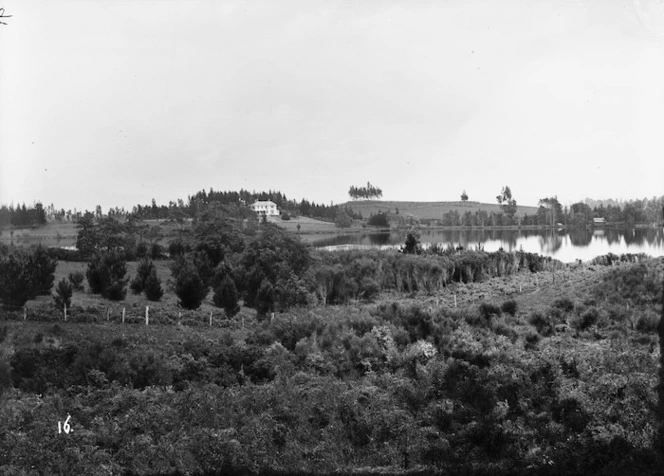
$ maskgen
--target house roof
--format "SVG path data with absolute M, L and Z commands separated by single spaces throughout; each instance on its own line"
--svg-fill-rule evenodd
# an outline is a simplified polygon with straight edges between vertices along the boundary
M 250 206 L 263 205 L 270 206 L 268 205 L 277 206 L 276 203 L 273 202 L 268 200 L 269 201 L 257 201 Z
M 599 218 L 593 218 L 593 222 L 596 223 L 605 223 L 605 218 L 601 217 Z

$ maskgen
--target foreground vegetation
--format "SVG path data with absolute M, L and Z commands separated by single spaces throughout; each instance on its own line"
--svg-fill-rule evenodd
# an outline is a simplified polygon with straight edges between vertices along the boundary
M 209 293 L 198 310 L 186 311 L 182 324 L 172 281 L 160 301 L 165 317 L 149 326 L 107 320 L 105 309 L 111 302 L 81 290 L 73 291 L 71 319 L 66 323 L 45 295 L 29 301 L 30 317 L 26 322 L 20 312 L 2 312 L 0 371 L 0 472 L 11 474 L 240 474 L 265 472 L 352 473 L 438 472 L 452 474 L 655 474 L 662 462 L 653 445 L 656 432 L 658 350 L 657 328 L 660 318 L 663 259 L 608 256 L 586 265 L 568 266 L 533 256 L 440 250 L 440 254 L 348 253 L 315 255 L 300 281 L 309 302 L 277 309 L 273 318 L 245 305 L 233 318 L 218 312 L 210 329 L 206 311 L 216 308 Z M 58 279 L 87 264 L 60 261 L 54 277 Z M 150 302 L 142 295 L 129 294 L 124 305 L 141 308 Z M 72 433 L 57 432 L 69 415 Z M 159 264 L 157 273 L 165 272 L 169 265 Z

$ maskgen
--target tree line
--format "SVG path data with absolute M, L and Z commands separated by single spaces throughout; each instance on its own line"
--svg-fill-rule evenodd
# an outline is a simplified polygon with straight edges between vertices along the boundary
M 43 225 L 47 222 L 46 213 L 43 206 L 40 202 L 38 202 L 31 206 L 26 206 L 25 204 L 17 205 L 15 208 L 13 205 L 0 207 L 0 227 L 3 227 L 11 225 L 17 227 L 38 226 Z

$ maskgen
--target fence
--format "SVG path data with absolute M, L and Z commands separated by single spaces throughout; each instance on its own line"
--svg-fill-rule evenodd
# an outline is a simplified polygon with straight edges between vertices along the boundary
M 0 305 L 0 320 L 52 322 L 95 323 L 111 323 L 131 325 L 181 325 L 195 327 L 243 328 L 247 319 L 252 317 L 245 312 L 241 312 L 230 319 L 222 309 L 210 310 L 189 310 L 178 308 L 173 308 L 162 305 L 148 305 L 144 306 L 116 304 L 83 307 L 75 305 L 69 308 L 58 310 L 52 305 L 38 303 L 22 306 Z

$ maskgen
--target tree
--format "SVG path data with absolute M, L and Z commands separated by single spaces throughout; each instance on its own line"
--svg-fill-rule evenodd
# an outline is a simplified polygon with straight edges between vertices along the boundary
M 138 229 L 134 222 L 122 223 L 113 218 L 96 218 L 88 212 L 78 220 L 77 225 L 78 230 L 76 244 L 78 250 L 85 258 L 89 258 L 94 254 L 101 251 L 108 252 L 121 252 L 124 254 L 133 253 L 135 246 L 133 235 Z
M 217 307 L 223 308 L 227 316 L 231 318 L 237 314 L 240 311 L 239 298 L 238 292 L 234 282 L 229 276 L 225 276 L 219 285 L 215 290 L 213 298 L 213 301 Z
M 222 207 L 212 207 L 202 214 L 196 221 L 194 228 L 194 244 L 193 248 L 197 255 L 196 263 L 200 277 L 209 285 L 213 276 L 213 269 L 228 255 L 239 253 L 244 249 L 244 242 L 243 237 L 236 223 L 225 216 Z
M 57 267 L 57 259 L 51 258 L 46 250 L 42 247 L 38 246 L 33 253 L 31 257 L 34 275 L 35 284 L 38 295 L 49 295 L 54 283 L 54 274 Z
M 28 300 L 40 295 L 49 294 L 54 280 L 54 272 L 57 261 L 48 257 L 44 250 L 39 248 L 31 253 L 23 250 L 19 250 L 7 255 L 0 254 L 0 301 L 6 304 L 14 306 L 23 306 Z
M 539 199 L 538 217 L 540 224 L 553 226 L 561 219 L 563 212 L 562 207 L 556 196 Z
M 145 288 L 145 284 L 152 271 L 155 270 L 156 271 L 154 264 L 150 259 L 144 258 L 138 263 L 137 273 L 135 277 L 132 281 L 130 285 L 131 290 L 136 294 L 139 294 L 143 292 Z
M 83 290 L 83 282 L 85 278 L 84 274 L 80 271 L 76 271 L 69 274 L 68 278 L 74 290 Z
M 125 277 L 126 273 L 126 261 L 124 253 L 116 251 L 98 253 L 88 264 L 86 275 L 90 289 L 93 294 L 100 294 L 105 298 L 112 300 L 123 300 L 126 295 L 126 285 L 128 281 Z
M 347 212 L 343 209 L 339 209 L 335 218 L 335 225 L 340 228 L 349 228 L 352 224 L 352 219 Z
M 274 289 L 271 283 L 267 280 L 263 280 L 257 293 L 255 301 L 256 301 L 256 308 L 259 316 L 265 316 L 269 312 L 274 312 L 275 294 Z
M 409 231 L 406 238 L 404 247 L 402 248 L 402 252 L 406 254 L 421 254 L 421 249 L 418 234 L 414 231 Z
M 502 189 L 501 194 L 497 195 L 497 200 L 498 204 L 502 204 L 512 199 L 512 195 L 511 190 L 509 186 L 504 186 Z
M 71 307 L 71 299 L 73 292 L 72 286 L 70 282 L 63 278 L 56 287 L 56 293 L 53 297 L 54 302 L 56 309 L 63 309 L 66 305 L 67 309 Z
M 179 304 L 186 309 L 197 309 L 208 294 L 209 288 L 199 274 L 197 269 L 190 257 L 178 257 L 171 266 L 171 272 L 175 280 L 175 292 L 179 299 Z
M 361 198 L 365 199 L 376 198 L 382 198 L 382 190 L 379 188 L 374 186 L 368 181 L 366 187 L 359 187 L 351 186 L 348 193 L 350 197 L 354 200 L 360 199 Z
M 370 216 L 367 222 L 367 224 L 371 226 L 384 227 L 389 227 L 389 223 L 388 218 L 386 213 L 379 212 L 379 213 Z
M 301 280 L 312 261 L 309 248 L 296 236 L 291 235 L 274 225 L 268 224 L 261 227 L 261 231 L 246 247 L 240 259 L 238 270 L 238 282 L 244 297 L 245 306 L 256 307 L 258 293 L 264 281 L 275 287 L 278 280 L 293 274 L 296 280 Z
M 78 230 L 76 242 L 76 246 L 83 257 L 89 257 L 97 251 L 99 239 L 94 221 L 94 217 L 89 211 L 85 215 L 78 220 L 77 225 Z
M 502 212 L 512 220 L 517 211 L 517 203 L 515 199 L 513 199 L 511 190 L 509 186 L 504 186 L 500 194 L 496 197 L 498 202 L 501 206 Z
M 461 199 L 463 202 L 467 201 L 469 197 L 468 196 L 465 190 L 464 189 L 461 195 Z
M 163 296 L 164 292 L 157 274 L 156 268 L 153 266 L 150 271 L 149 274 L 144 283 L 144 290 L 146 298 L 151 301 L 159 301 L 162 296 Z

